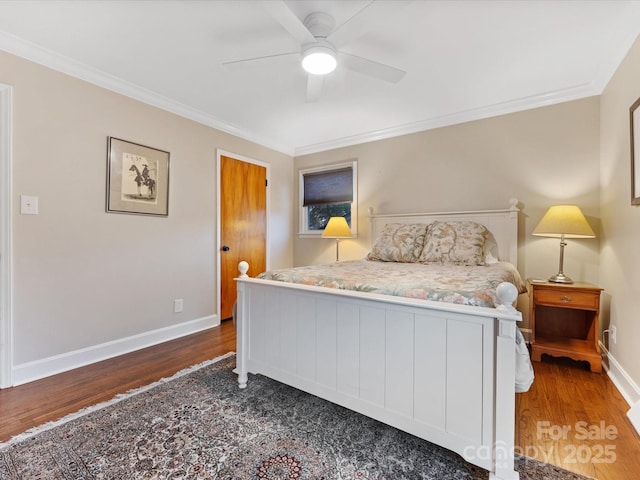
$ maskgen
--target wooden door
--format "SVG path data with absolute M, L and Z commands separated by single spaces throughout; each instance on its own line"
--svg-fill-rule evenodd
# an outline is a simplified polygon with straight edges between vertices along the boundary
M 220 160 L 220 216 L 220 279 L 221 319 L 231 318 L 233 305 L 236 299 L 236 285 L 233 279 L 238 276 L 237 264 L 243 260 L 249 263 L 249 276 L 255 276 L 266 270 L 266 168 L 262 166 L 221 155 Z

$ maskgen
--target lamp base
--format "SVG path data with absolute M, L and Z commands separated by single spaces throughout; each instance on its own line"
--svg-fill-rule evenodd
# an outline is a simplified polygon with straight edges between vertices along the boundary
M 559 273 L 549 278 L 548 281 L 553 283 L 572 284 L 573 280 L 562 273 Z

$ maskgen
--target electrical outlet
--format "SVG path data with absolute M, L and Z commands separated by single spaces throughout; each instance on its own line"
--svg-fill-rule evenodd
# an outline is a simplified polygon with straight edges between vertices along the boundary
M 617 328 L 614 326 L 610 326 L 610 338 L 614 345 L 615 344 L 617 343 Z
M 174 302 L 174 313 L 179 313 L 183 311 L 184 303 L 183 299 L 175 299 Z

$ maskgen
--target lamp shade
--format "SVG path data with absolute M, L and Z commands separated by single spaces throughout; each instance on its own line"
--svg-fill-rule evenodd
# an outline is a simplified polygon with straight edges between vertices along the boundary
M 331 217 L 324 231 L 322 236 L 326 238 L 352 238 L 352 233 L 344 217 Z
M 580 209 L 580 208 L 574 205 L 560 205 L 550 207 L 532 233 L 533 235 L 546 237 L 565 238 L 594 238 L 595 234 Z

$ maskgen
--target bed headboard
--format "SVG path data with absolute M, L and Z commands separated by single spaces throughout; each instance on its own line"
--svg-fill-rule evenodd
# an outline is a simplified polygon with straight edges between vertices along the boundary
M 518 242 L 518 216 L 519 210 L 517 206 L 518 200 L 514 198 L 510 200 L 509 208 L 502 210 L 465 211 L 449 212 L 417 213 L 383 214 L 374 214 L 373 209 L 369 208 L 372 244 L 387 223 L 430 223 L 434 221 L 446 221 L 450 220 L 463 221 L 474 221 L 487 227 L 498 247 L 498 260 L 509 262 L 517 266 Z

